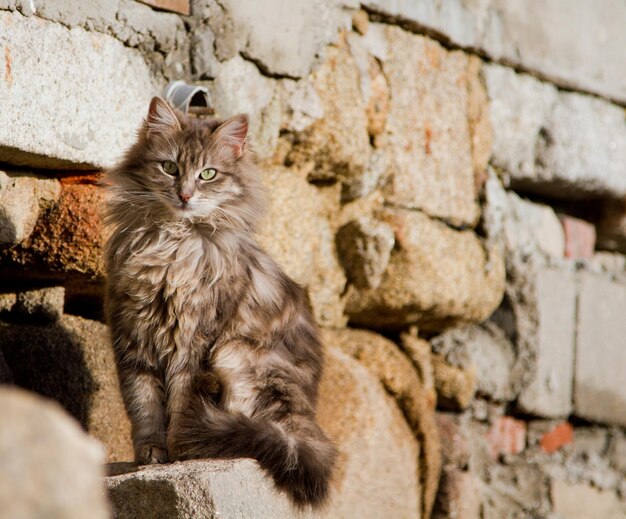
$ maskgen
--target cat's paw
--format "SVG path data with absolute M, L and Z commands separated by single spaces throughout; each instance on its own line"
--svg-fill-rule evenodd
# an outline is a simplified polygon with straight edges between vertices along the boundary
M 136 453 L 136 462 L 141 465 L 157 464 L 168 463 L 168 453 L 165 448 L 151 444 L 146 444 L 137 448 Z

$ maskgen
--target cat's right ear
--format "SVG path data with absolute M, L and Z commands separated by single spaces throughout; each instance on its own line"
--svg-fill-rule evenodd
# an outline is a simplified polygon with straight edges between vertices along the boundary
M 181 129 L 180 123 L 176 115 L 167 103 L 166 101 L 159 97 L 153 97 L 150 104 L 146 122 L 148 135 L 163 133 L 169 131 Z

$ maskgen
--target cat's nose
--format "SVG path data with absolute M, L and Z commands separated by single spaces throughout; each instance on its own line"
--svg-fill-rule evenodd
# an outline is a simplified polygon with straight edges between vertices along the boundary
M 191 194 L 183 193 L 178 193 L 178 196 L 182 203 L 183 202 L 185 205 L 190 200 L 192 196 Z

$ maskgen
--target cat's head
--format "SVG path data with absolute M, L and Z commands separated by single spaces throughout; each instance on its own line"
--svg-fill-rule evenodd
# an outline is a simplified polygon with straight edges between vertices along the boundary
M 138 215 L 147 215 L 165 220 L 184 220 L 200 223 L 209 223 L 218 228 L 229 227 L 247 229 L 252 228 L 258 219 L 262 204 L 260 181 L 247 145 L 248 119 L 247 115 L 238 115 L 225 121 L 212 119 L 206 120 L 192 118 L 171 109 L 163 99 L 156 97 L 151 102 L 145 122 L 139 132 L 138 139 L 119 165 L 108 173 L 108 178 L 115 195 L 114 211 L 131 211 Z

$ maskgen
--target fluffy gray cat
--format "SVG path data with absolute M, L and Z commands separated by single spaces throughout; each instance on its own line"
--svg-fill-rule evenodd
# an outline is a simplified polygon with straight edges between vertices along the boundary
M 262 192 L 259 175 L 246 142 L 249 121 L 243 114 L 224 121 L 193 119 L 171 109 L 161 98 L 154 98 L 137 140 L 118 165 L 106 173 L 108 196 L 104 217 L 110 234 L 106 246 L 107 281 L 107 311 L 125 405 L 131 420 L 136 461 L 145 464 L 193 458 L 253 457 L 273 478 L 277 486 L 287 492 L 296 505 L 321 505 L 327 497 L 336 451 L 314 419 L 323 356 L 317 330 L 303 292 L 256 243 L 253 232 L 262 211 Z

